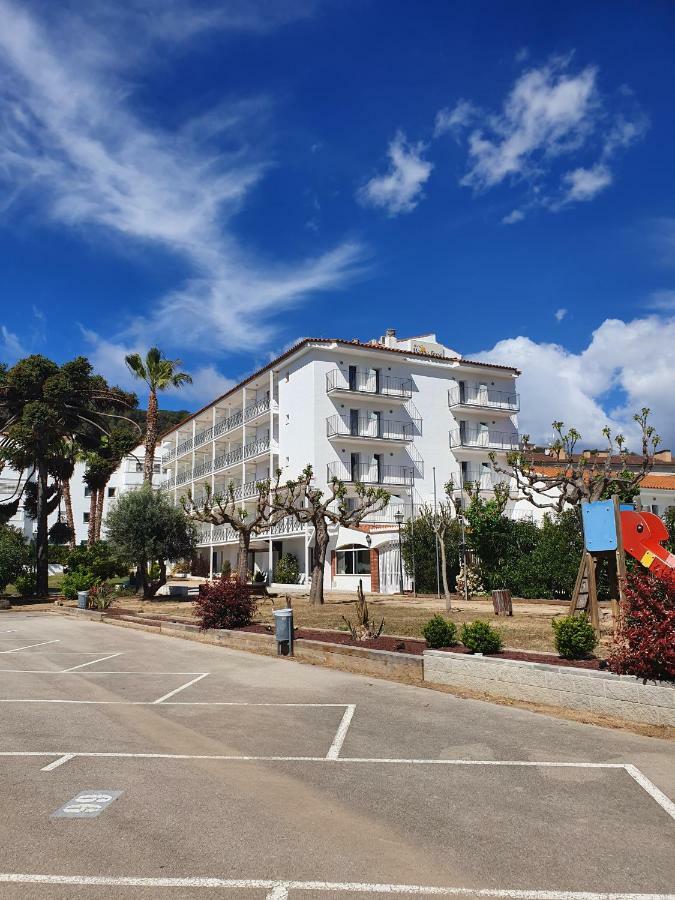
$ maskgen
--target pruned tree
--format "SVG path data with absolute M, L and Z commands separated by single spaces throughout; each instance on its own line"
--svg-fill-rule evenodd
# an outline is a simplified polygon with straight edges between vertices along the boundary
M 141 429 L 136 423 L 118 422 L 111 426 L 108 432 L 100 435 L 99 444 L 94 450 L 84 455 L 86 466 L 83 478 L 90 491 L 90 505 L 88 529 L 88 545 L 92 546 L 100 539 L 102 523 L 105 490 L 112 476 L 125 458 L 137 445 L 141 436 Z
M 605 451 L 594 450 L 584 454 L 574 453 L 582 435 L 573 427 L 566 430 L 563 422 L 557 420 L 551 424 L 557 436 L 550 446 L 551 456 L 555 463 L 554 471 L 547 472 L 535 455 L 527 434 L 522 437 L 521 449 L 507 453 L 507 469 L 497 462 L 495 452 L 490 457 L 494 470 L 515 480 L 516 496 L 521 496 L 535 507 L 560 512 L 567 507 L 578 507 L 582 501 L 594 501 L 610 498 L 614 493 L 621 497 L 632 496 L 639 492 L 640 483 L 653 467 L 654 454 L 661 440 L 648 422 L 650 409 L 644 408 L 633 417 L 641 432 L 641 458 L 639 467 L 634 471 L 629 468 L 629 451 L 623 434 L 612 435 L 610 428 L 605 427 L 602 432 L 608 442 Z
M 448 583 L 447 566 L 446 536 L 458 514 L 454 493 L 455 487 L 452 478 L 444 485 L 445 499 L 436 505 L 432 519 L 432 527 L 435 535 L 441 558 L 441 569 L 443 588 L 447 611 L 451 611 L 451 596 Z
M 283 508 L 273 504 L 272 495 L 279 490 L 279 471 L 274 482 L 265 479 L 257 483 L 258 493 L 253 507 L 250 511 L 236 499 L 234 483 L 230 482 L 224 493 L 213 493 L 209 485 L 206 486 L 203 500 L 196 501 L 190 493 L 181 497 L 182 506 L 188 516 L 195 520 L 214 525 L 226 525 L 236 532 L 238 539 L 237 564 L 237 574 L 242 583 L 247 581 L 248 552 L 252 537 L 278 523 L 285 515 Z
M 347 489 L 344 483 L 336 478 L 331 479 L 326 493 L 313 485 L 313 471 L 311 465 L 307 465 L 299 479 L 287 481 L 273 496 L 274 508 L 295 517 L 299 523 L 313 526 L 315 534 L 315 549 L 311 580 L 310 602 L 319 605 L 324 603 L 323 581 L 325 564 L 329 540 L 329 526 L 355 527 L 359 525 L 368 514 L 382 510 L 389 503 L 390 495 L 384 488 L 366 487 L 359 482 L 354 485 L 356 496 L 353 503 L 348 502 Z

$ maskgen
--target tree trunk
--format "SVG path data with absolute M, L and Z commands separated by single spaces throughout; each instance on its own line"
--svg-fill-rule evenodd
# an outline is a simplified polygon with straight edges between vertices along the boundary
M 41 597 L 48 597 L 48 504 L 47 493 L 48 483 L 48 474 L 46 462 L 40 459 L 37 469 L 37 524 L 36 547 L 36 596 Z
M 75 527 L 72 504 L 72 500 L 70 488 L 70 479 L 66 479 L 62 484 L 62 494 L 64 499 L 64 503 L 66 516 L 66 521 L 71 534 L 68 543 L 71 549 L 74 549 L 76 545 L 76 534 Z
M 101 535 L 101 531 L 103 512 L 105 487 L 100 487 L 97 492 L 96 513 L 95 540 L 99 542 Z
M 242 583 L 247 583 L 248 561 L 248 554 L 250 542 L 250 532 L 246 530 L 240 530 L 237 557 L 237 576 Z
M 315 523 L 315 542 L 316 546 L 314 563 L 311 576 L 310 601 L 311 604 L 320 605 L 324 605 L 324 571 L 329 541 L 328 529 L 323 516 Z
M 146 422 L 145 456 L 144 465 L 144 475 L 143 480 L 144 484 L 152 484 L 155 449 L 157 437 L 157 417 L 158 409 L 156 392 L 152 389 L 149 395 Z
M 452 607 L 447 575 L 446 550 L 444 539 L 444 534 L 439 535 L 439 543 L 441 558 L 442 579 L 444 594 L 446 602 L 446 611 L 450 611 Z
M 94 487 L 90 487 L 90 502 L 88 528 L 88 534 L 87 543 L 90 548 L 96 542 L 96 527 L 97 501 L 98 489 Z

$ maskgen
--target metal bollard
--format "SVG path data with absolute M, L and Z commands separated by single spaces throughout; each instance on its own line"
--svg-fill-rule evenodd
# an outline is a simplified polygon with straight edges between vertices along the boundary
M 88 601 L 89 593 L 88 591 L 77 591 L 77 603 L 79 609 L 86 609 Z
M 278 610 L 274 610 L 275 636 L 277 643 L 277 654 L 293 656 L 293 610 L 289 608 Z

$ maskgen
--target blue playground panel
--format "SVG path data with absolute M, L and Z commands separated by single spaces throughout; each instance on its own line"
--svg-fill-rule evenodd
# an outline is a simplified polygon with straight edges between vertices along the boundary
M 617 538 L 614 506 L 613 501 L 597 501 L 592 503 L 582 502 L 582 516 L 585 544 L 585 548 L 591 552 L 611 551 L 617 549 Z

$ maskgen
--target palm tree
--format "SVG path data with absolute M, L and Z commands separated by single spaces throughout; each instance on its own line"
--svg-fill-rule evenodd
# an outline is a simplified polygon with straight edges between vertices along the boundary
M 154 457 L 157 438 L 157 416 L 158 412 L 157 393 L 171 387 L 180 388 L 183 384 L 192 384 L 192 378 L 189 374 L 178 371 L 182 360 L 168 360 L 158 348 L 152 347 L 147 353 L 144 361 L 139 353 L 126 355 L 125 361 L 133 375 L 147 384 L 149 391 L 146 425 L 144 475 L 143 482 L 152 484 Z

